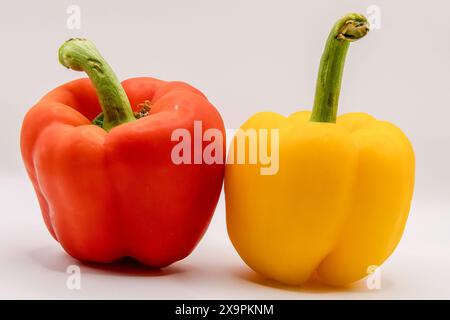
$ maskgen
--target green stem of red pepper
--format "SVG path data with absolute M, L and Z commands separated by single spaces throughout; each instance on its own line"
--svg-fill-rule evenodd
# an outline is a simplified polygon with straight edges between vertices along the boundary
M 350 43 L 363 37 L 369 32 L 369 24 L 366 18 L 362 15 L 352 13 L 345 16 L 337 21 L 330 33 L 321 59 L 316 86 L 315 99 L 310 121 L 335 123 L 341 86 L 342 77 L 346 56 Z
M 124 90 L 112 69 L 99 52 L 93 43 L 85 39 L 75 38 L 67 41 L 59 48 L 59 60 L 62 65 L 73 70 L 86 72 L 94 86 L 103 112 L 103 119 L 102 128 L 108 131 L 121 124 L 136 120 L 131 107 L 127 96 Z

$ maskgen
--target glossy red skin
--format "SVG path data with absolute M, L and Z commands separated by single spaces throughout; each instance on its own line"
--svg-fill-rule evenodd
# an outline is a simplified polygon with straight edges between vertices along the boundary
M 134 110 L 138 110 L 138 104 L 150 99 L 152 106 L 149 116 L 115 127 L 108 133 L 100 127 L 91 124 L 92 120 L 101 110 L 95 91 L 89 79 L 79 79 L 56 88 L 39 101 L 27 114 L 23 123 L 21 135 L 21 150 L 26 169 L 35 189 L 47 228 L 54 237 L 70 255 L 80 260 L 108 263 L 126 256 L 132 257 L 149 266 L 162 267 L 184 258 L 192 251 L 208 227 L 221 191 L 224 171 L 225 151 L 222 164 L 175 165 L 171 159 L 171 149 L 179 142 L 171 141 L 172 131 L 177 128 L 189 129 L 193 140 L 193 120 L 202 120 L 203 131 L 209 128 L 218 128 L 223 134 L 223 150 L 225 150 L 225 134 L 223 122 L 219 114 L 202 93 L 187 84 L 179 82 L 166 82 L 151 78 L 132 78 L 122 83 Z M 210 142 L 202 142 L 205 147 Z

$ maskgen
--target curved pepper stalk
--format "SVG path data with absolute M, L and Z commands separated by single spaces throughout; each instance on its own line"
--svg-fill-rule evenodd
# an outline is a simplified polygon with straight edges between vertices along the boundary
M 91 41 L 81 38 L 73 38 L 65 42 L 59 49 L 59 60 L 62 65 L 73 70 L 86 72 L 95 88 L 103 113 L 102 127 L 107 131 L 121 124 L 133 121 L 135 120 L 131 106 L 127 96 L 117 77 L 109 65 L 104 59 Z
M 330 33 L 321 59 L 316 86 L 314 105 L 310 120 L 318 122 L 336 122 L 336 118 L 345 60 L 350 43 L 364 37 L 369 31 L 369 25 L 367 20 L 363 15 L 357 14 L 349 14 L 337 21 Z

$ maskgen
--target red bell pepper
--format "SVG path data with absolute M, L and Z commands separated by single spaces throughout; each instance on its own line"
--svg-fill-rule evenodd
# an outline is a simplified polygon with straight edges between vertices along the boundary
M 218 112 L 200 91 L 183 82 L 167 82 L 151 78 L 133 78 L 120 83 L 112 70 L 90 41 L 83 39 L 70 39 L 59 50 L 60 63 L 71 69 L 86 72 L 90 79 L 79 79 L 60 86 L 43 97 L 25 116 L 21 133 L 21 150 L 26 169 L 35 189 L 46 225 L 52 235 L 70 255 L 78 259 L 106 263 L 128 256 L 150 266 L 159 267 L 168 265 L 187 256 L 194 248 L 206 230 L 218 200 L 222 185 L 224 170 L 224 154 L 221 162 L 210 164 L 175 164 L 171 158 L 171 151 L 177 143 L 170 138 L 174 129 L 183 128 L 194 136 L 194 121 L 201 121 L 203 131 L 214 127 L 222 133 L 221 147 L 225 150 L 225 136 L 223 122 Z M 203 148 L 208 144 L 202 140 Z

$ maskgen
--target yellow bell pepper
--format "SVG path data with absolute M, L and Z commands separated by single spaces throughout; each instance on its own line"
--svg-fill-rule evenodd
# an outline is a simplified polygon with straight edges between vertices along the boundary
M 410 142 L 400 129 L 390 123 L 376 119 L 366 113 L 349 113 L 336 118 L 340 87 L 345 57 L 350 43 L 365 36 L 369 30 L 367 19 L 360 14 L 348 14 L 339 20 L 331 30 L 320 64 L 313 112 L 301 111 L 286 117 L 270 112 L 256 113 L 240 128 L 245 132 L 249 129 L 279 129 L 279 168 L 277 174 L 263 175 L 260 169 L 267 165 L 258 160 L 256 164 L 235 164 L 229 159 L 226 169 L 225 187 L 228 234 L 236 250 L 247 265 L 262 275 L 290 285 L 301 285 L 313 277 L 329 285 L 344 286 L 365 277 L 372 266 L 380 266 L 394 250 L 400 239 L 405 226 L 412 198 L 414 182 L 414 154 Z M 247 160 L 251 149 L 248 142 L 243 150 L 233 150 L 233 154 L 244 151 Z M 278 142 L 270 140 L 267 144 L 272 144 Z

